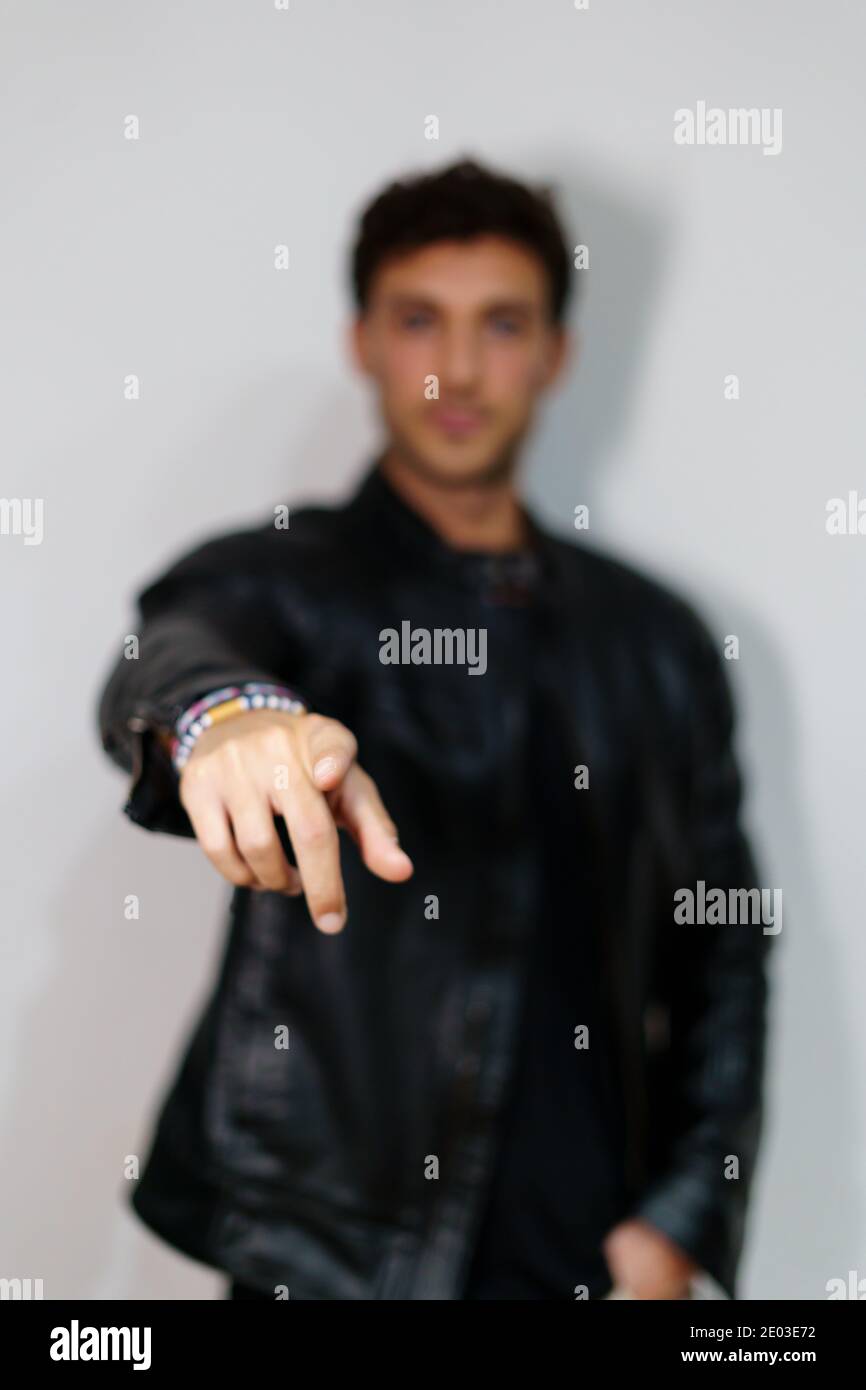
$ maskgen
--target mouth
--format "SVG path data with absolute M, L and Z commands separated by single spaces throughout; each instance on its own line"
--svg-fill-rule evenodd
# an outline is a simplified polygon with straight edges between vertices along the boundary
M 470 409 L 445 406 L 440 406 L 434 409 L 433 416 L 436 426 L 444 433 L 450 437 L 465 437 L 479 430 L 484 422 L 484 415 L 481 411 Z

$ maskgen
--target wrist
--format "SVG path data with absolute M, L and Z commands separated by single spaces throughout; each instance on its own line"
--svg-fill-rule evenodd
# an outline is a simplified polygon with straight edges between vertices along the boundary
M 180 774 L 201 735 L 208 729 L 243 712 L 269 709 L 298 714 L 307 712 L 307 706 L 291 688 L 277 683 L 263 682 L 247 682 L 239 686 L 224 687 L 197 700 L 183 712 L 177 721 L 169 749 L 174 769 Z

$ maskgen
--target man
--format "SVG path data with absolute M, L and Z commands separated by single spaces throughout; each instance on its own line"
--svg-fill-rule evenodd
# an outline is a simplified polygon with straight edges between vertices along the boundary
M 102 745 L 132 777 L 125 813 L 146 829 L 193 837 L 234 890 L 223 967 L 166 1098 L 133 1208 L 174 1247 L 229 1274 L 233 1296 L 329 1299 L 684 1298 L 700 1272 L 733 1297 L 761 1123 L 768 936 L 757 923 L 681 925 L 673 896 L 688 887 L 753 888 L 756 868 L 739 822 L 740 780 L 732 748 L 732 703 L 716 644 L 690 606 L 657 583 L 590 547 L 553 538 L 517 499 L 517 458 L 539 402 L 564 369 L 570 257 L 549 197 L 470 161 L 389 187 L 364 213 L 354 253 L 354 357 L 375 388 L 385 437 L 358 490 L 345 507 L 319 508 L 203 543 L 140 592 L 140 656 L 118 661 L 101 695 Z

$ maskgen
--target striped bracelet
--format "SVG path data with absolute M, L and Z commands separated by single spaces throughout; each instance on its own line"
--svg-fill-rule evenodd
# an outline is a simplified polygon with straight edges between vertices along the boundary
M 186 709 L 177 721 L 171 748 L 171 760 L 178 773 L 185 764 L 198 738 L 204 730 L 242 711 L 266 708 L 288 711 L 297 714 L 307 712 L 306 704 L 288 687 L 266 682 L 247 682 L 240 686 L 228 686 L 205 696 Z

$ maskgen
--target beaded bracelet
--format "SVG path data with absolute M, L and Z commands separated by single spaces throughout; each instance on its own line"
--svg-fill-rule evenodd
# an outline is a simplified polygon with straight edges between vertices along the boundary
M 198 738 L 204 730 L 242 711 L 264 708 L 284 710 L 298 714 L 306 712 L 307 707 L 289 687 L 266 682 L 247 682 L 240 686 L 228 686 L 205 696 L 186 709 L 177 721 L 171 748 L 171 758 L 176 771 L 181 772 Z

